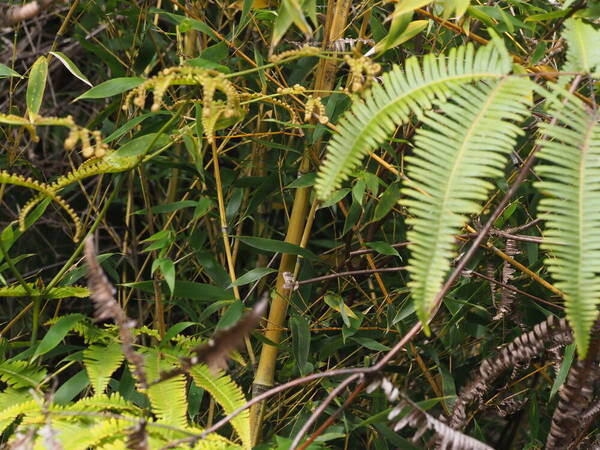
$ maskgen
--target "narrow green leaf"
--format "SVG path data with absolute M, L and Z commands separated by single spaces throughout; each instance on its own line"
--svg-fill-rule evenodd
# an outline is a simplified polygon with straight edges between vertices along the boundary
M 305 375 L 305 368 L 307 364 L 310 347 L 310 334 L 309 321 L 304 316 L 292 316 L 290 319 L 290 326 L 292 337 L 293 351 L 297 366 L 301 375 Z
M 230 300 L 235 298 L 232 291 L 208 284 L 193 282 L 182 280 L 176 280 L 173 296 L 176 297 L 185 298 L 202 302 L 210 302 L 220 300 Z M 126 287 L 137 288 L 145 292 L 151 293 L 154 292 L 153 281 L 147 281 L 124 283 L 121 285 Z
M 316 173 L 307 173 L 302 175 L 295 180 L 290 183 L 285 187 L 289 188 L 301 188 L 313 186 L 315 183 L 316 177 Z
M 239 300 L 235 300 L 226 310 L 221 317 L 216 327 L 217 330 L 221 330 L 229 328 L 236 324 L 243 314 L 244 308 L 243 303 Z
M 292 24 L 295 23 L 308 39 L 312 30 L 305 17 L 300 3 L 296 0 L 282 0 L 277 13 L 277 18 L 274 23 L 272 35 L 271 48 L 272 49 L 276 46 Z
M 362 346 L 371 350 L 378 351 L 386 351 L 390 350 L 390 347 L 380 343 L 371 338 L 363 337 L 357 337 L 355 336 L 350 339 L 356 342 Z
M 389 31 L 385 37 L 376 44 L 376 46 L 367 53 L 368 56 L 375 53 L 382 53 L 394 46 L 393 43 L 404 33 L 413 17 L 413 11 L 409 10 L 404 12 L 398 13 L 398 10 L 403 10 L 402 6 L 405 2 L 401 1 L 401 2 L 396 3 L 395 11 L 392 17 L 392 22 Z
M 158 267 L 165 280 L 171 294 L 174 294 L 175 288 L 175 267 L 174 263 L 171 259 L 167 258 L 160 258 L 153 262 L 151 271 L 153 274 Z
M 76 101 L 83 99 L 94 99 L 110 97 L 132 89 L 138 86 L 146 80 L 144 78 L 134 77 L 120 77 L 118 78 L 110 79 L 88 90 L 73 100 Z
M 50 54 L 56 57 L 67 69 L 70 73 L 83 82 L 89 86 L 93 87 L 92 83 L 88 79 L 73 62 L 73 61 L 69 59 L 66 55 L 60 52 L 50 52 Z
M 29 76 L 26 95 L 26 101 L 29 117 L 32 118 L 39 113 L 46 85 L 48 72 L 48 61 L 46 56 L 40 56 L 32 66 Z
M 385 44 L 382 48 L 378 49 L 376 45 L 375 53 L 380 53 L 396 47 L 411 39 L 424 30 L 428 26 L 429 22 L 428 20 L 417 20 L 408 24 L 406 28 L 402 33 L 395 37 L 385 40 Z
M 384 218 L 398 202 L 401 196 L 399 187 L 398 183 L 391 183 L 388 187 L 384 192 L 380 198 L 373 215 L 373 221 L 378 221 Z
M 32 360 L 48 352 L 56 347 L 73 327 L 79 322 L 86 318 L 81 314 L 71 314 L 62 317 L 54 324 L 50 328 L 36 349 L 32 358 Z
M 104 161 L 110 165 L 113 172 L 128 170 L 134 167 L 146 154 L 154 149 L 162 147 L 172 142 L 169 137 L 163 134 L 157 137 L 157 133 L 152 133 L 146 135 L 137 137 L 127 142 L 116 151 L 108 154 L 104 157 Z
M 55 393 L 53 397 L 53 402 L 59 405 L 65 405 L 72 401 L 78 395 L 88 386 L 90 381 L 85 370 L 81 370 L 62 384 Z
M 117 139 L 126 133 L 134 128 L 146 119 L 153 116 L 160 115 L 169 115 L 169 113 L 165 111 L 160 111 L 156 112 L 152 112 L 146 113 L 136 117 L 122 125 L 103 140 L 107 144 Z
M 271 273 L 277 272 L 277 270 L 271 268 L 262 267 L 256 268 L 251 270 L 240 277 L 233 283 L 232 283 L 227 287 L 230 288 L 234 286 L 240 286 L 248 284 L 260 279 L 265 276 Z
M 202 57 L 197 57 L 195 58 L 189 59 L 185 61 L 185 64 L 190 66 L 203 68 L 207 69 L 216 70 L 227 74 L 231 73 L 231 69 L 228 67 Z
M 157 214 L 169 213 L 181 209 L 191 207 L 196 207 L 199 202 L 192 200 L 184 200 L 160 205 L 153 206 L 150 210 L 152 213 Z M 148 210 L 146 209 L 142 209 L 134 212 L 133 214 L 147 214 Z
M 342 315 L 342 317 L 346 316 L 354 319 L 358 319 L 358 316 L 344 303 L 343 298 L 339 295 L 332 292 L 327 292 L 329 293 L 324 296 L 324 300 L 327 305 Z
M 1 78 L 6 77 L 17 77 L 22 78 L 24 77 L 17 72 L 5 65 L 1 63 L 0 64 L 0 76 Z
M 388 243 L 384 241 L 372 241 L 374 242 L 369 242 L 365 244 L 367 246 L 373 249 L 379 253 L 385 255 L 392 256 L 396 256 L 400 257 L 398 251 Z
M 328 207 L 332 206 L 336 204 L 344 198 L 352 190 L 349 188 L 344 188 L 338 190 L 334 192 L 326 199 L 319 205 L 319 209 Z
M 193 219 L 197 219 L 204 216 L 210 211 L 213 206 L 213 200 L 208 197 L 204 197 L 196 202 L 196 207 L 193 214 Z
M 190 30 L 195 30 L 205 34 L 215 40 L 219 42 L 219 39 L 207 24 L 197 19 L 186 18 L 179 23 L 179 30 L 184 33 Z
M 573 343 L 568 345 L 565 347 L 563 359 L 561 363 L 559 371 L 553 384 L 551 389 L 550 396 L 550 400 L 557 393 L 559 389 L 564 383 L 568 375 L 573 361 L 576 348 L 576 344 Z
M 403 0 L 398 2 L 393 14 L 394 14 L 394 20 L 396 16 L 402 15 L 406 13 L 414 11 L 415 9 L 422 8 L 433 2 L 435 0 Z
M 284 253 L 301 256 L 307 259 L 317 259 L 316 255 L 309 250 L 293 244 L 282 241 L 275 240 L 264 238 L 242 236 L 237 238 L 242 242 L 252 247 L 271 252 Z
M 161 342 L 161 346 L 165 345 L 169 345 L 171 339 L 186 329 L 197 324 L 198 323 L 186 321 L 184 322 L 180 322 L 170 327 L 165 334 Z
M 524 22 L 537 22 L 556 19 L 564 16 L 569 13 L 569 9 L 562 9 L 560 10 L 551 11 L 546 13 L 531 15 L 526 17 Z

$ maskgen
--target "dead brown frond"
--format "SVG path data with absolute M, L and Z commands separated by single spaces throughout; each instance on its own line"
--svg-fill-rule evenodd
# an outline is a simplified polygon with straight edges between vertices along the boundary
M 501 297 L 500 302 L 497 308 L 497 312 L 493 319 L 494 320 L 499 320 L 503 318 L 511 312 L 516 293 L 515 291 L 502 286 L 501 289 Z M 515 271 L 514 267 L 506 261 L 504 260 L 501 278 L 502 284 L 509 285 L 513 278 Z M 507 239 L 505 249 L 506 254 L 512 257 L 520 253 L 516 241 L 512 239 Z
M 378 387 L 381 387 L 389 401 L 397 404 L 388 415 L 388 419 L 394 421 L 392 427 L 394 431 L 399 431 L 407 427 L 414 428 L 416 431 L 412 438 L 413 442 L 416 442 L 429 430 L 433 431 L 433 441 L 437 442 L 440 449 L 473 450 L 492 450 L 492 448 L 478 440 L 455 430 L 440 420 L 429 414 L 396 388 L 387 378 L 378 378 L 368 386 L 367 392 L 371 392 Z
M 507 369 L 540 356 L 548 345 L 565 345 L 572 342 L 572 335 L 566 320 L 551 316 L 546 320 L 536 325 L 532 331 L 522 334 L 509 344 L 501 349 L 499 354 L 495 357 L 484 361 L 474 375 L 473 380 L 462 389 L 456 401 L 449 423 L 453 429 L 462 430 L 467 424 L 466 408 L 474 401 L 478 406 L 482 402 L 483 396 L 491 388 L 491 384 Z
M 594 392 L 594 382 L 599 379 L 600 369 L 597 362 L 597 358 L 600 352 L 598 348 L 600 337 L 593 337 L 590 345 L 590 349 L 586 358 L 574 362 L 564 383 L 558 391 L 559 400 L 553 415 L 550 429 L 546 445 L 547 450 L 568 448 L 571 443 L 576 442 L 578 434 L 583 431 L 597 415 L 597 407 L 591 406 Z M 598 330 L 598 321 L 594 330 Z

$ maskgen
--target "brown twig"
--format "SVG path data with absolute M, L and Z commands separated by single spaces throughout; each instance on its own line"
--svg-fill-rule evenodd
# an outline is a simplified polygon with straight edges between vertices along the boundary
M 366 275 L 375 273 L 388 272 L 393 272 L 406 270 L 406 266 L 400 266 L 398 267 L 392 267 L 373 269 L 369 269 L 349 271 L 336 273 L 313 278 L 295 282 L 299 285 L 307 284 L 326 280 L 340 277 L 358 275 Z
M 476 271 L 470 271 L 470 273 L 478 277 L 486 280 L 499 286 L 512 291 L 521 295 L 526 296 L 540 303 L 557 308 L 564 311 L 564 307 L 560 306 L 536 296 L 504 283 L 500 281 Z
M 330 426 L 333 422 L 354 400 L 358 394 L 363 391 L 367 384 L 364 380 L 363 382 L 361 382 L 337 410 L 325 420 L 323 424 L 307 439 L 298 450 L 304 450 L 319 436 Z
M 348 377 L 337 385 L 313 412 L 294 438 L 290 447 L 290 450 L 295 450 L 302 438 L 318 418 L 325 410 L 330 403 L 350 384 L 357 379 L 365 377 L 361 374 L 356 374 Z M 299 450 L 303 450 L 309 443 L 305 442 Z

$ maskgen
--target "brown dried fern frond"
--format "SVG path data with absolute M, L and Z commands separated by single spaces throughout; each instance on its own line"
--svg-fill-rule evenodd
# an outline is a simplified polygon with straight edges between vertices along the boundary
M 600 378 L 600 370 L 597 359 L 600 354 L 600 337 L 594 336 L 590 344 L 589 351 L 585 359 L 574 362 L 564 383 L 558 391 L 559 400 L 553 415 L 550 429 L 546 445 L 547 450 L 568 448 L 576 439 L 577 435 L 586 428 L 597 414 L 599 408 L 592 406 L 594 391 L 594 382 Z M 597 321 L 593 331 L 598 332 L 600 321 Z
M 478 405 L 482 402 L 483 395 L 491 388 L 491 384 L 507 369 L 528 361 L 533 358 L 541 356 L 546 347 L 558 344 L 563 346 L 572 342 L 572 334 L 566 320 L 550 316 L 548 319 L 534 326 L 532 331 L 522 334 L 506 346 L 502 348 L 496 357 L 484 360 L 472 378 L 473 380 L 462 389 L 456 401 L 449 424 L 453 429 L 463 430 L 467 422 L 466 410 L 469 405 L 474 402 Z
M 371 382 L 367 388 L 367 392 L 371 392 L 378 387 L 381 387 L 389 401 L 397 404 L 388 415 L 388 419 L 394 421 L 392 427 L 394 431 L 399 431 L 407 427 L 414 428 L 416 431 L 412 438 L 413 442 L 416 442 L 429 430 L 433 431 L 433 440 L 437 442 L 440 449 L 467 450 L 492 450 L 492 448 L 478 440 L 453 429 L 442 421 L 432 416 L 411 400 L 403 393 L 398 390 L 387 378 L 382 377 Z M 406 410 L 405 409 L 409 410 L 398 420 L 395 419 Z
M 493 318 L 493 320 L 499 320 L 503 318 L 512 311 L 514 299 L 516 295 L 515 291 L 502 286 L 500 290 L 501 294 L 500 302 L 497 308 L 497 313 Z M 504 261 L 502 271 L 501 280 L 504 285 L 510 285 L 511 282 L 514 276 L 515 270 L 513 266 L 506 261 Z M 512 257 L 520 253 L 518 247 L 517 242 L 513 239 L 506 239 L 505 253 Z

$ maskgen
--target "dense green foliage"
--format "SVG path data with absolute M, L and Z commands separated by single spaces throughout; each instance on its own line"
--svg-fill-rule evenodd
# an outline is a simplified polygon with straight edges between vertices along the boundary
M 597 367 L 600 356 L 597 319 L 600 300 L 600 115 L 597 108 L 600 67 L 600 4 L 596 1 L 554 2 L 506 0 L 495 5 L 453 1 L 364 2 L 351 5 L 347 1 L 119 2 L 103 0 L 92 2 L 46 2 L 46 9 L 17 21 L 20 9 L 2 1 L 0 85 L 3 95 L 0 119 L 0 443 L 19 449 L 32 442 L 43 448 L 185 448 L 289 448 L 308 436 L 311 448 L 431 448 L 442 441 L 469 448 L 559 448 L 598 440 Z M 233 351 L 226 373 L 186 359 L 198 345 L 238 323 L 244 311 L 265 297 L 271 300 L 268 318 Z M 101 266 L 116 289 L 115 298 L 136 324 L 121 322 L 92 303 L 85 281 L 84 237 L 95 236 Z M 202 432 L 261 392 L 292 381 L 200 441 Z M 570 328 L 525 333 L 552 316 L 566 317 Z M 378 369 L 293 381 L 333 369 L 368 368 L 385 358 Z M 144 367 L 137 368 L 124 342 L 130 328 Z M 429 432 L 412 444 L 414 431 L 426 428 Z M 181 367 L 181 371 L 162 381 L 161 373 Z M 496 362 L 497 348 L 512 342 Z

